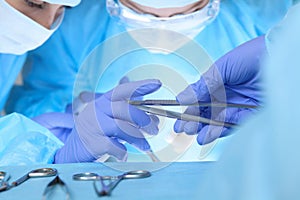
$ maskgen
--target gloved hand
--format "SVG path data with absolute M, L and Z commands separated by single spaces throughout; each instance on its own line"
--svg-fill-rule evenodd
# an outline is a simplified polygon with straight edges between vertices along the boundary
M 74 126 L 74 122 L 72 113 L 63 113 L 54 112 L 50 113 L 46 113 L 35 117 L 31 119 L 43 126 L 49 130 L 58 138 L 64 143 L 65 143 Z
M 144 151 L 150 150 L 150 146 L 144 137 L 142 131 L 147 130 L 149 134 L 158 134 L 158 118 L 155 116 L 149 116 L 144 112 L 128 104 L 127 101 L 131 98 L 139 97 L 153 92 L 160 88 L 161 84 L 158 80 L 142 80 L 144 81 L 131 82 L 122 84 L 110 91 L 102 95 L 93 101 L 89 102 L 87 106 L 77 115 L 74 115 L 75 126 L 72 130 L 64 145 L 55 155 L 55 163 L 78 162 L 85 162 L 94 161 L 106 154 L 113 156 L 119 160 L 126 160 L 127 151 L 124 145 L 119 141 L 125 141 Z
M 72 103 L 67 105 L 65 111 L 67 113 L 73 113 L 77 115 L 80 112 L 84 109 L 87 104 L 88 103 L 102 96 L 102 93 L 99 93 L 87 91 L 84 91 L 80 93 L 79 96 L 74 99 Z M 119 81 L 118 85 L 122 84 L 127 83 L 130 81 L 128 77 L 127 76 L 123 76 Z
M 181 103 L 194 103 L 198 101 L 217 103 L 227 103 L 244 104 L 256 106 L 261 105 L 262 97 L 262 84 L 260 78 L 260 64 L 266 53 L 266 49 L 265 45 L 264 36 L 261 36 L 243 44 L 229 52 L 214 63 L 201 77 L 199 81 L 189 86 L 177 96 L 177 100 Z M 178 133 L 183 132 L 190 134 L 198 134 L 197 138 L 197 142 L 201 145 L 209 143 L 218 138 L 229 135 L 232 131 L 228 127 L 216 126 L 200 123 L 177 120 L 174 125 L 174 131 Z M 196 114 L 211 119 L 237 124 L 239 124 L 252 113 L 256 109 L 242 108 L 218 108 L 206 107 L 202 108 L 196 107 L 188 107 L 185 112 L 191 114 Z

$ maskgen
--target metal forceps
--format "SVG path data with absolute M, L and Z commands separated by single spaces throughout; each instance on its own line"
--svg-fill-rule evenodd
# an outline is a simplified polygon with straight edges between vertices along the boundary
M 149 106 L 188 106 L 209 107 L 222 107 L 227 108 L 225 107 L 247 108 L 257 108 L 257 106 L 248 105 L 244 104 L 236 104 L 214 103 L 209 103 L 197 102 L 193 104 L 181 104 L 175 100 L 143 100 L 141 101 L 129 101 L 128 103 L 135 106 L 141 110 L 142 110 L 148 113 L 166 117 L 179 119 L 185 121 L 191 121 L 204 123 L 219 126 L 231 127 L 236 126 L 236 124 L 225 122 L 210 119 L 198 116 L 199 115 L 193 115 L 185 113 L 181 113 L 164 109 L 163 109 L 152 107 Z
M 8 181 L 10 177 L 9 174 L 3 171 L 0 171 L 0 192 L 6 190 L 8 186 Z
M 80 180 L 84 181 L 89 180 L 93 180 L 94 182 L 94 187 L 96 192 L 98 196 L 110 196 L 112 191 L 118 184 L 121 180 L 126 179 L 131 179 L 146 178 L 151 176 L 151 172 L 144 170 L 137 170 L 135 171 L 129 171 L 117 176 L 101 176 L 95 173 L 88 173 L 90 172 L 84 173 L 74 174 L 73 177 L 74 180 Z M 98 191 L 97 185 L 97 181 L 100 181 L 102 189 Z M 106 180 L 110 181 L 108 182 L 110 183 L 106 185 L 104 182 Z

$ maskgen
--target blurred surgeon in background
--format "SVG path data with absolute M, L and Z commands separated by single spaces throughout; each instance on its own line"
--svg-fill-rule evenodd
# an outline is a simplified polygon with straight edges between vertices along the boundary
M 110 38 L 124 32 L 148 28 L 171 30 L 186 36 L 195 41 L 207 52 L 213 62 L 232 49 L 244 42 L 266 33 L 268 29 L 278 22 L 285 14 L 294 1 L 273 1 L 269 0 L 261 1 L 226 1 L 212 0 L 168 1 L 124 0 L 116 1 L 110 0 L 104 1 L 91 0 L 82 1 L 80 5 L 72 9 L 66 9 L 65 18 L 57 32 L 41 47 L 33 51 L 29 52 L 22 75 L 24 79 L 24 85 L 14 88 L 7 106 L 7 112 L 17 111 L 31 117 L 37 116 L 46 112 L 65 112 L 66 108 L 72 101 L 75 78 L 85 60 L 95 47 Z M 129 71 L 137 66 L 156 63 L 176 69 L 185 74 L 189 83 L 195 82 L 200 77 L 191 69 L 193 67 L 171 52 L 165 53 L 150 52 L 137 37 L 131 35 L 134 41 L 140 44 L 142 50 L 123 56 L 111 63 L 111 74 L 107 75 L 108 78 L 98 76 L 97 69 L 99 65 L 92 66 L 85 74 L 81 89 L 84 90 L 102 93 L 117 85 L 119 80 Z M 41 124 L 47 127 L 52 131 L 56 130 L 58 135 L 67 135 L 68 124 L 57 124 L 54 113 L 35 119 Z M 242 94 L 241 98 L 236 98 L 234 103 L 241 103 L 253 94 L 248 92 L 247 88 L 234 88 L 235 93 Z M 118 41 L 116 45 L 102 51 L 115 52 L 125 41 Z M 250 104 L 258 105 L 261 100 L 259 95 L 250 100 Z M 191 132 L 180 127 L 175 128 L 175 132 Z M 167 37 L 161 39 L 157 33 L 157 41 L 153 41 L 154 44 L 164 41 Z M 226 130 L 220 130 L 218 135 L 227 135 Z M 101 82 L 100 86 L 95 87 L 94 82 Z M 70 120 L 61 116 L 61 122 Z M 210 141 L 201 142 L 198 138 L 198 144 L 204 144 Z M 192 134 L 198 133 L 198 129 L 193 129 Z M 193 52 L 196 56 L 198 52 Z M 247 98 L 243 98 L 244 93 Z
M 0 15 L 0 54 L 1 80 L 0 109 L 2 110 L 10 90 L 16 78 L 22 67 L 28 51 L 32 50 L 43 44 L 55 31 L 60 25 L 64 17 L 64 12 L 65 10 L 63 5 L 74 6 L 78 4 L 81 0 L 54 0 L 42 1 L 36 0 L 32 1 L 28 0 L 0 0 L 0 7 L 1 10 Z
M 11 89 L 24 63 L 27 56 L 27 52 L 36 48 L 44 43 L 57 29 L 60 25 L 64 17 L 65 10 L 64 6 L 76 6 L 81 0 L 47 0 L 43 1 L 37 0 L 0 0 L 0 7 L 0 80 L 1 84 L 0 101 L 0 108 L 2 110 Z M 11 115 L 1 117 L 0 122 L 0 135 L 2 143 L 0 152 L 1 165 L 7 164 L 4 157 L 9 157 L 17 163 L 21 164 L 33 162 L 52 162 L 55 150 L 61 146 L 58 139 L 46 129 L 20 114 L 15 113 Z M 48 145 L 48 149 L 39 149 L 40 153 L 36 160 L 32 159 L 36 149 L 27 151 L 28 155 L 23 162 L 16 156 L 12 156 L 15 152 L 10 150 L 15 149 L 19 149 L 22 153 L 20 153 L 19 158 L 24 157 L 22 150 L 23 149 L 34 147 L 27 142 L 34 139 L 44 145 Z

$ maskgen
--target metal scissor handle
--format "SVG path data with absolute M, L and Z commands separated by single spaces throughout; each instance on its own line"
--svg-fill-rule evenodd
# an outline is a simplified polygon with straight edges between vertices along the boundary
M 29 172 L 28 175 L 31 177 L 44 177 L 53 176 L 57 174 L 57 170 L 54 168 L 39 168 L 41 169 L 36 169 Z
M 36 169 L 29 172 L 20 178 L 15 181 L 11 183 L 11 186 L 15 186 L 19 185 L 24 182 L 30 178 L 42 177 L 46 177 L 53 176 L 57 174 L 57 170 L 54 168 L 39 168 L 41 169 Z
M 8 181 L 10 177 L 10 176 L 9 174 L 3 171 L 0 171 L 0 192 L 3 191 L 5 191 L 8 187 L 9 183 L 8 185 Z
M 74 180 L 85 181 L 96 180 L 100 180 L 101 176 L 96 173 L 89 172 L 86 172 L 82 173 L 74 174 L 73 177 Z
M 94 186 L 96 193 L 97 191 L 98 196 L 109 196 L 114 188 L 118 185 L 121 180 L 126 179 L 131 179 L 146 178 L 151 176 L 151 174 L 149 171 L 143 170 L 135 170 L 137 171 L 132 171 L 126 172 L 123 174 L 116 176 L 108 176 L 100 177 L 100 181 L 102 188 L 100 191 L 98 190 L 96 185 L 96 181 L 94 181 Z M 110 182 L 107 186 L 104 182 L 104 180 L 110 180 Z

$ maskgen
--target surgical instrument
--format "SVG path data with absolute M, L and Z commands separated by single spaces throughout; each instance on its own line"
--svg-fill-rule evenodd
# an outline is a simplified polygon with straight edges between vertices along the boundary
M 66 195 L 66 199 L 69 200 L 70 198 L 70 194 L 68 189 L 66 185 L 61 179 L 58 175 L 53 179 L 53 180 L 49 182 L 45 189 L 43 193 L 43 200 L 46 200 L 49 195 L 50 198 L 51 191 L 52 191 L 54 187 L 58 185 L 58 186 L 62 186 L 61 187 L 64 191 Z
M 158 158 L 152 150 L 148 150 L 150 151 L 146 151 L 146 153 L 150 158 L 153 162 L 160 162 L 159 158 Z
M 150 107 L 148 106 L 188 106 L 209 107 L 221 107 L 227 108 L 225 107 L 247 108 L 257 108 L 257 106 L 242 104 L 234 104 L 216 103 L 212 103 L 198 102 L 191 104 L 182 104 L 175 100 L 145 100 L 141 101 L 128 101 L 129 103 L 146 112 L 149 113 L 170 118 L 174 118 L 179 119 L 185 121 L 192 121 L 204 123 L 219 126 L 231 127 L 236 126 L 236 124 L 225 122 L 210 119 L 202 117 L 197 115 L 193 115 L 185 113 L 181 113 L 173 111 L 158 108 Z
M 11 186 L 17 186 L 24 182 L 30 178 L 42 177 L 46 177 L 53 176 L 57 174 L 57 170 L 54 168 L 39 168 L 41 169 L 36 169 L 29 172 L 20 178 L 15 181 L 11 183 Z
M 4 191 L 12 188 L 13 187 L 17 186 L 21 184 L 30 178 L 42 177 L 46 177 L 53 176 L 57 174 L 57 170 L 54 168 L 39 168 L 41 169 L 36 169 L 29 172 L 20 178 L 10 184 L 7 183 L 0 191 Z
M 8 186 L 8 181 L 10 177 L 11 176 L 7 173 L 3 171 L 0 171 L 0 192 L 6 190 Z
M 101 176 L 95 173 L 88 173 L 90 172 L 84 173 L 74 174 L 73 177 L 74 180 L 85 180 L 83 181 L 89 180 L 93 180 L 94 182 L 94 186 L 96 193 L 100 196 L 109 196 L 114 188 L 116 187 L 121 180 L 126 179 L 133 179 L 150 177 L 151 175 L 152 174 L 148 171 L 144 170 L 135 170 L 137 171 L 132 171 L 126 172 L 123 174 L 116 176 Z M 96 181 L 99 180 L 101 184 L 102 188 L 101 190 L 98 190 L 96 185 Z M 108 180 L 110 182 L 107 186 L 104 182 L 104 180 Z

